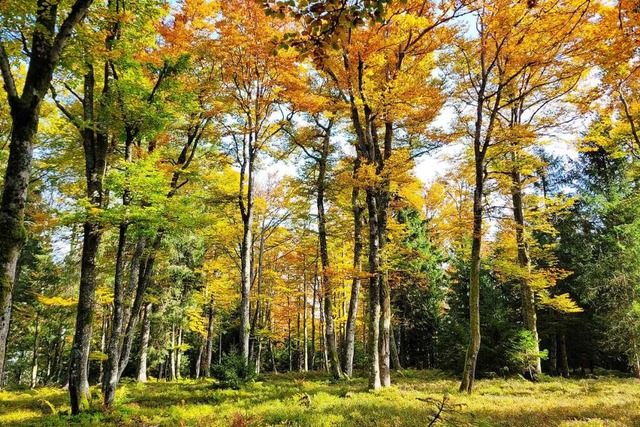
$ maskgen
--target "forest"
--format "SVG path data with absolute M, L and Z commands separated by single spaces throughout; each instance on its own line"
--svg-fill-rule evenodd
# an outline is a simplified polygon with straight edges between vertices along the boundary
M 640 426 L 640 3 L 632 0 L 5 0 L 0 2 L 0 187 L 0 425 L 229 426 L 287 425 L 404 426 L 461 425 L 502 426 Z

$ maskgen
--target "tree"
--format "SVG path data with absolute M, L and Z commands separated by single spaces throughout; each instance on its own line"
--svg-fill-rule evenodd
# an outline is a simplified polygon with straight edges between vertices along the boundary
M 221 2 L 220 7 L 224 18 L 219 21 L 216 30 L 221 38 L 210 44 L 221 64 L 222 96 L 226 106 L 220 125 L 227 143 L 228 150 L 240 170 L 238 197 L 238 203 L 243 225 L 243 235 L 240 247 L 241 282 L 240 329 L 241 355 L 248 363 L 250 342 L 250 308 L 254 211 L 255 174 L 260 155 L 291 117 L 291 112 L 286 110 L 287 90 L 296 87 L 295 76 L 297 70 L 292 53 L 284 53 L 274 56 L 271 41 L 283 33 L 286 23 L 266 17 L 258 4 L 252 1 L 239 0 L 235 2 Z M 250 25 L 244 25 L 248 18 Z
M 0 258 L 0 303 L 3 313 L 0 323 L 0 378 L 3 372 L 6 347 L 6 343 L 10 320 L 12 291 L 15 280 L 17 264 L 20 252 L 27 238 L 27 234 L 24 225 L 24 212 L 30 177 L 33 148 L 36 141 L 41 104 L 49 88 L 54 70 L 57 66 L 65 46 L 72 35 L 75 28 L 85 16 L 93 0 L 77 0 L 72 5 L 68 13 L 58 26 L 57 22 L 60 14 L 59 4 L 40 1 L 30 5 L 33 9 L 28 15 L 32 30 L 30 46 L 19 46 L 23 39 L 17 27 L 17 21 L 8 20 L 0 42 L 0 67 L 11 116 L 11 139 L 0 208 L 0 244 L 2 248 Z M 20 49 L 26 50 L 28 61 L 26 76 L 20 94 L 14 75 L 15 68 L 20 65 Z M 14 7 L 13 2 L 3 4 L 1 11 L 4 28 L 6 12 Z
M 366 193 L 369 231 L 369 352 L 370 372 L 369 387 L 373 389 L 390 385 L 390 337 L 391 311 L 389 290 L 382 258 L 386 241 L 389 204 L 395 190 L 394 178 L 401 177 L 410 158 L 425 149 L 426 141 L 418 137 L 420 133 L 430 135 L 428 125 L 435 117 L 442 103 L 438 83 L 430 76 L 434 65 L 431 59 L 435 51 L 446 43 L 453 32 L 444 25 L 460 13 L 460 8 L 448 3 L 437 6 L 420 2 L 408 2 L 387 8 L 381 21 L 366 28 L 354 30 L 347 39 L 343 39 L 338 52 L 319 51 L 314 58 L 317 68 L 331 78 L 347 106 L 354 131 L 356 154 L 361 164 L 357 177 Z
M 484 202 L 488 189 L 486 185 L 490 171 L 489 162 L 498 150 L 504 149 L 505 141 L 500 118 L 506 116 L 505 111 L 520 112 L 516 105 L 539 86 L 534 85 L 519 93 L 514 88 L 523 77 L 528 86 L 527 74 L 532 79 L 536 78 L 535 67 L 539 64 L 551 64 L 557 50 L 564 50 L 564 45 L 556 40 L 565 40 L 571 37 L 573 30 L 582 20 L 589 6 L 582 3 L 557 5 L 539 3 L 504 2 L 478 4 L 474 11 L 477 34 L 475 38 L 458 42 L 459 62 L 456 66 L 462 83 L 462 101 L 472 112 L 461 121 L 471 141 L 474 173 L 473 226 L 469 296 L 470 300 L 470 339 L 460 391 L 472 392 L 476 365 L 481 342 L 480 319 L 480 267 L 483 230 Z M 533 307 L 532 295 L 529 291 L 526 298 L 529 305 Z M 516 189 L 516 205 L 520 206 Z M 554 37 L 547 37 L 549 33 L 554 33 Z M 548 76 L 543 73 L 545 81 Z

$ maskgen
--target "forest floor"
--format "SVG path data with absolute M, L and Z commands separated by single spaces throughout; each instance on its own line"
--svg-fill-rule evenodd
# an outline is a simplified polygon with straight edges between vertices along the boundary
M 333 383 L 319 373 L 266 375 L 238 390 L 218 390 L 212 380 L 151 381 L 145 384 L 128 383 L 119 388 L 115 409 L 105 414 L 99 407 L 98 390 L 94 391 L 95 409 L 76 417 L 70 416 L 67 392 L 55 388 L 0 390 L 0 427 L 87 425 L 106 426 L 345 426 L 429 426 L 444 398 L 444 410 L 435 425 L 476 426 L 640 426 L 640 380 L 628 378 L 602 377 L 595 379 L 563 379 L 543 377 L 540 382 L 532 383 L 522 379 L 477 380 L 474 395 L 457 393 L 458 381 L 438 371 L 404 371 L 394 375 L 392 387 L 373 393 L 366 391 L 366 379 L 361 378 Z

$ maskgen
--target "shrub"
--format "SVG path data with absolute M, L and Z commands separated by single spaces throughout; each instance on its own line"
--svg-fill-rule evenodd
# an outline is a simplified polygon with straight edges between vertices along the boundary
M 508 348 L 508 358 L 514 369 L 528 376 L 528 378 L 534 379 L 536 371 L 538 358 L 545 360 L 548 358 L 548 351 L 544 350 L 538 351 L 536 340 L 530 331 L 526 330 L 520 330 L 510 342 Z
M 237 353 L 232 353 L 223 355 L 221 363 L 217 364 L 212 367 L 212 375 L 218 382 L 219 387 L 224 388 L 239 389 L 242 384 L 255 380 L 256 377 L 254 364 L 250 363 L 245 363 L 244 359 Z

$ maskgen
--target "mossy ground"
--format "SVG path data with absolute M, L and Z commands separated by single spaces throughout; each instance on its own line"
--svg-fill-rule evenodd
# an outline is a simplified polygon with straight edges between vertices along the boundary
M 544 377 L 538 384 L 516 379 L 479 380 L 473 395 L 457 393 L 458 381 L 439 372 L 431 371 L 404 371 L 402 375 L 395 374 L 393 387 L 374 393 L 366 392 L 366 380 L 362 378 L 333 383 L 320 373 L 267 375 L 239 390 L 219 390 L 211 380 L 166 382 L 151 381 L 146 384 L 126 383 L 119 389 L 115 408 L 108 414 L 100 409 L 98 391 L 93 391 L 95 399 L 93 409 L 77 417 L 70 416 L 67 392 L 52 388 L 0 391 L 0 426 L 64 426 L 68 425 L 127 426 L 405 426 L 425 427 L 432 420 L 436 405 L 446 392 L 449 398 L 444 414 L 445 421 L 434 425 L 488 426 L 640 426 L 640 381 L 629 378 L 602 377 L 598 379 L 568 380 Z M 306 403 L 305 392 L 312 400 L 309 408 Z M 50 402 L 55 412 L 51 415 L 51 407 L 45 402 Z

